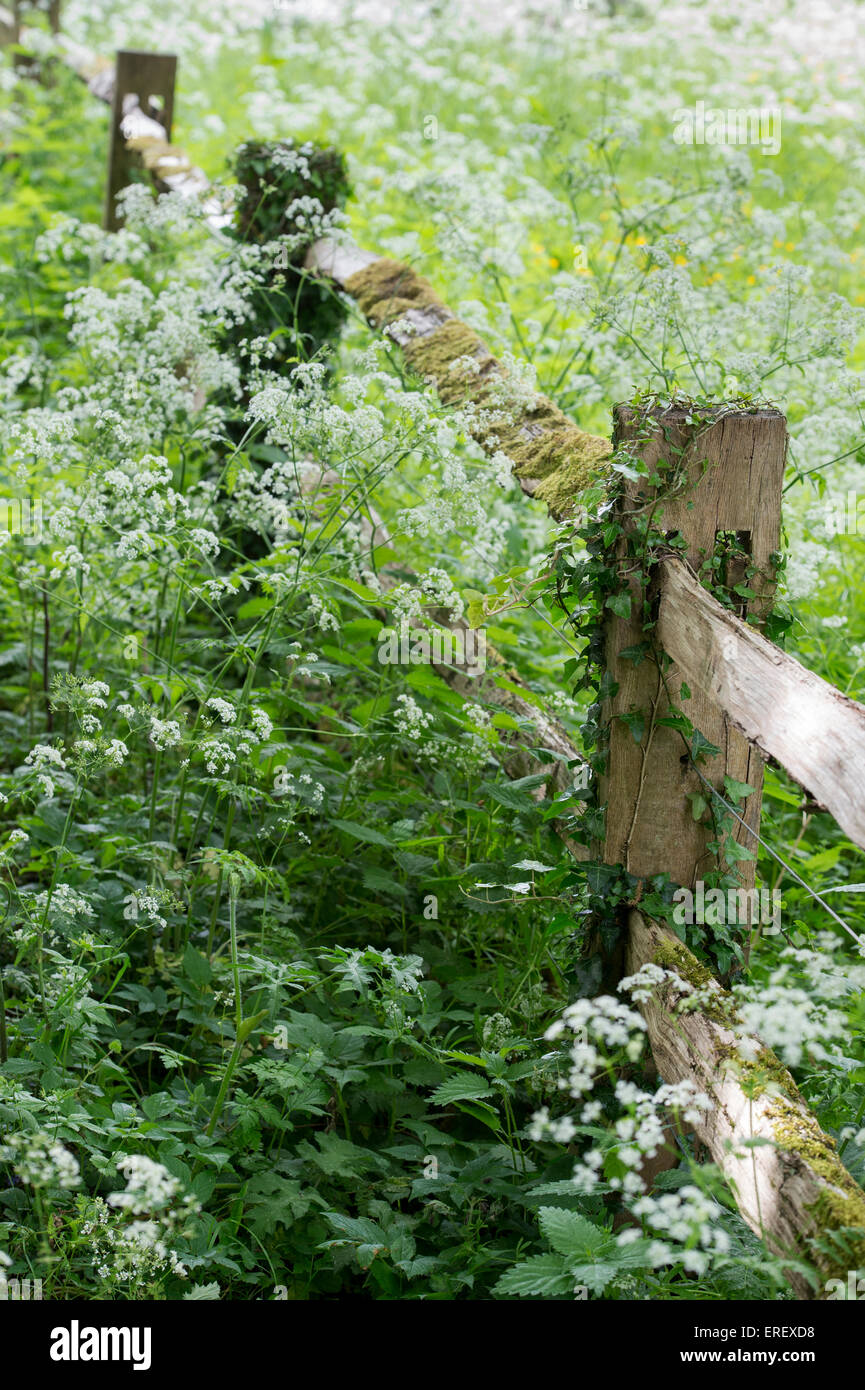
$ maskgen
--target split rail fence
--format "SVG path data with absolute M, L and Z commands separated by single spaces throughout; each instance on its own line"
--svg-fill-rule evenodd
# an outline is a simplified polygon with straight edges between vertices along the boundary
M 725 775 L 753 788 L 735 825 L 735 839 L 751 850 L 759 837 L 764 759 L 772 757 L 832 816 L 850 839 L 865 849 L 865 710 L 765 638 L 758 629 L 771 609 L 773 560 L 780 546 L 781 496 L 787 437 L 785 417 L 777 410 L 720 405 L 694 440 L 682 409 L 655 410 L 648 431 L 629 408 L 617 408 L 612 442 L 585 433 L 540 395 L 485 448 L 510 448 L 523 492 L 544 501 L 558 520 L 568 517 L 581 485 L 603 472 L 614 448 L 631 444 L 651 469 L 673 447 L 681 450 L 687 486 L 668 497 L 641 478 L 628 483 L 614 502 L 625 532 L 618 541 L 622 583 L 632 585 L 631 617 L 608 616 L 605 661 L 613 682 L 603 713 L 610 732 L 609 756 L 599 792 L 608 809 L 601 858 L 644 881 L 666 872 L 676 884 L 691 888 L 713 865 L 713 828 L 693 819 L 689 797 L 710 787 L 723 798 Z M 711 1003 L 688 1013 L 676 1010 L 674 989 L 664 986 L 644 1008 L 655 1063 L 666 1082 L 691 1079 L 713 1099 L 713 1108 L 694 1130 L 727 1178 L 744 1220 L 780 1256 L 813 1261 L 812 1237 L 847 1229 L 865 1239 L 865 1198 L 782 1065 L 757 1038 L 749 1039 L 769 1084 L 751 1085 L 735 1059 L 739 1030 L 733 1003 L 716 981 L 709 981 Z M 505 371 L 487 347 L 411 268 L 339 240 L 322 239 L 309 247 L 305 268 L 356 301 L 373 329 L 387 328 L 409 363 L 449 398 L 448 361 L 470 352 L 484 381 Z M 113 67 L 65 41 L 66 58 L 97 96 L 113 105 L 106 226 L 116 226 L 115 195 L 128 180 L 135 159 L 144 162 L 158 186 L 205 199 L 208 219 L 217 233 L 231 221 L 220 201 L 206 202 L 207 180 L 170 142 L 175 60 L 169 55 L 121 53 Z M 552 794 L 571 784 L 568 768 L 584 761 L 557 720 L 520 695 L 520 679 L 508 671 L 509 690 L 496 684 L 497 659 L 485 676 L 437 667 L 447 681 L 513 711 L 525 732 L 504 734 L 504 766 L 511 777 L 546 770 Z M 658 528 L 681 539 L 653 568 L 657 641 L 671 664 L 624 659 L 621 653 L 644 640 L 640 579 L 626 563 L 627 532 L 648 507 Z M 650 961 L 704 981 L 706 972 L 666 924 L 646 917 L 634 902 L 629 911 L 624 969 L 633 974 Z M 698 579 L 702 561 L 715 553 L 717 537 L 733 535 L 749 558 L 751 595 L 739 616 L 719 602 Z M 676 729 L 660 723 L 684 682 L 690 690 L 688 718 L 719 751 L 698 772 Z M 623 716 L 650 707 L 652 723 L 638 744 Z M 802 1299 L 825 1296 L 792 1268 L 789 1281 Z M 754 887 L 755 858 L 736 865 L 744 891 Z M 567 840 L 573 854 L 586 858 L 589 851 Z

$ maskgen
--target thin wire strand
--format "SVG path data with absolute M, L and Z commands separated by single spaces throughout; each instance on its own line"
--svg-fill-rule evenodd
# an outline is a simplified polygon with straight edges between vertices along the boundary
M 759 834 L 748 824 L 707 779 L 696 765 L 692 764 L 701 780 L 717 798 L 773 858 L 806 890 L 852 938 L 861 949 L 865 944 L 865 939 L 856 934 L 853 930 L 816 891 L 812 889 L 784 859 L 773 850 Z

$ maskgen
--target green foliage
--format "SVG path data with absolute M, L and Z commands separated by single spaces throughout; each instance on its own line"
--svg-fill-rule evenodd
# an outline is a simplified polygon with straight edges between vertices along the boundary
M 343 210 L 351 192 L 344 156 L 333 147 L 323 149 L 287 140 L 279 141 L 245 141 L 234 156 L 234 171 L 238 186 L 234 233 L 242 242 L 266 246 L 270 265 L 265 284 L 253 296 L 253 317 L 245 323 L 242 335 L 266 337 L 278 343 L 280 362 L 313 360 L 336 346 L 348 311 L 328 283 L 303 272 L 304 255 L 322 216 Z M 314 200 L 317 212 L 309 212 L 310 199 Z

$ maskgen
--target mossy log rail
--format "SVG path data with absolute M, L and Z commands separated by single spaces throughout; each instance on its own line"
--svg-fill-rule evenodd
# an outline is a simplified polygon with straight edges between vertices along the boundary
M 526 405 L 508 403 L 506 370 L 474 330 L 459 320 L 436 293 L 431 284 L 406 265 L 326 237 L 312 244 L 305 260 L 308 270 L 326 277 L 352 297 L 373 327 L 382 330 L 401 347 L 407 366 L 433 385 L 444 404 L 469 408 L 469 431 L 488 453 L 503 452 L 513 461 L 515 475 L 524 493 L 546 503 L 554 518 L 568 517 L 581 490 L 602 471 L 611 453 L 610 440 L 584 432 L 547 398 L 539 393 Z
M 626 966 L 633 973 L 650 960 L 709 993 L 711 1002 L 698 1012 L 677 1012 L 673 982 L 666 983 L 643 1008 L 654 1058 L 662 1077 L 671 1082 L 689 1078 L 715 1102 L 696 1132 L 731 1185 L 742 1217 L 777 1256 L 814 1263 L 825 1282 L 836 1276 L 845 1281 L 848 1268 L 865 1266 L 865 1196 L 838 1156 L 834 1140 L 824 1134 L 790 1075 L 770 1051 L 751 1038 L 753 1061 L 742 1061 L 736 1052 L 741 1032 L 733 999 L 672 933 L 634 909 L 630 914 Z M 844 1228 L 857 1232 L 848 1258 L 838 1252 L 815 1255 L 809 1240 Z M 796 1269 L 787 1270 L 794 1291 L 804 1300 L 826 1297 Z

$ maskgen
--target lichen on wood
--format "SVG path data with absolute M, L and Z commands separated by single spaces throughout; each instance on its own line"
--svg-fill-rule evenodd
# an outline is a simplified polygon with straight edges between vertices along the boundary
M 432 383 L 445 405 L 476 407 L 476 424 L 470 423 L 470 431 L 488 452 L 503 451 L 513 462 L 515 475 L 526 493 L 544 502 L 555 519 L 563 519 L 573 511 L 583 490 L 607 468 L 611 452 L 609 439 L 584 432 L 551 401 L 539 393 L 527 404 L 521 401 L 510 408 L 501 401 L 507 386 L 507 372 L 478 334 L 456 317 L 428 282 L 408 266 L 382 256 L 339 281 L 374 327 L 391 330 L 390 335 L 401 346 L 407 365 L 423 379 Z M 320 270 L 329 264 L 325 249 L 320 248 L 314 264 Z

